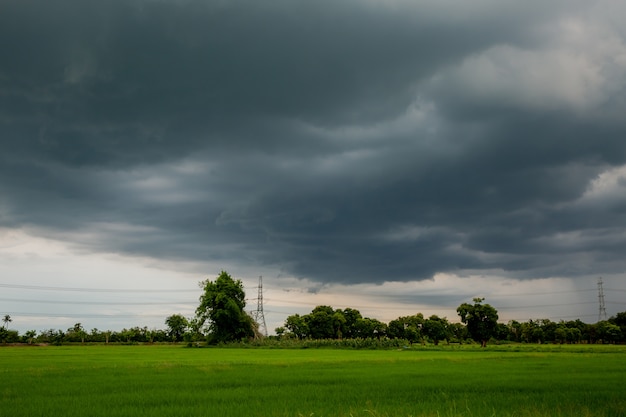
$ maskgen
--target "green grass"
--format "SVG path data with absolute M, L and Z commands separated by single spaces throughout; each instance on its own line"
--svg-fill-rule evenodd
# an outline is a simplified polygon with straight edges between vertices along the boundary
M 472 347 L 443 347 L 435 349 L 400 350 L 254 349 L 189 349 L 178 346 L 112 346 L 0 347 L 0 416 L 7 416 L 314 416 L 626 416 L 626 347 L 606 346 L 537 346 L 508 345 L 491 347 L 483 350 Z

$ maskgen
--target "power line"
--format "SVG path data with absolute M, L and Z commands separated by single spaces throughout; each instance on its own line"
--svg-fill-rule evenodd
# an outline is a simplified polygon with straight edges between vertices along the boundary
M 38 300 L 20 299 L 0 298 L 0 301 L 9 302 L 31 303 L 42 304 L 59 304 L 82 305 L 122 305 L 129 306 L 152 305 L 179 305 L 183 304 L 190 305 L 196 305 L 196 302 L 183 301 L 173 302 L 117 302 L 95 301 L 77 301 L 55 300 Z
M 69 287 L 44 286 L 32 285 L 8 284 L 0 284 L 0 287 L 5 288 L 20 289 L 35 290 L 58 291 L 81 292 L 90 292 L 113 293 L 172 293 L 191 292 L 198 293 L 198 290 L 184 289 L 122 289 L 100 288 Z
M 552 321 L 566 319 L 568 318 L 573 319 L 580 319 L 584 317 L 595 317 L 595 315 L 593 314 L 590 314 L 586 315 L 575 315 L 559 316 L 543 317 L 532 319 L 534 318 L 514 319 L 509 319 L 512 320 L 522 322 L 528 320 L 536 320 L 547 319 Z
M 512 309 L 522 309 L 533 308 L 556 307 L 565 306 L 576 305 L 591 304 L 595 304 L 595 302 L 577 302 L 573 303 L 551 304 L 538 305 L 518 306 L 497 306 L 497 308 L 501 310 Z
M 163 314 L 99 314 L 87 313 L 83 314 L 75 313 L 40 313 L 18 312 L 9 312 L 10 316 L 21 317 L 19 316 L 32 317 L 59 318 L 125 318 L 148 317 L 163 317 Z
M 555 291 L 542 292 L 530 293 L 525 293 L 503 294 L 493 294 L 492 297 L 505 297 L 526 296 L 549 295 L 559 294 L 572 293 L 588 292 L 593 291 L 597 291 L 594 289 L 581 289 L 577 290 L 573 290 Z

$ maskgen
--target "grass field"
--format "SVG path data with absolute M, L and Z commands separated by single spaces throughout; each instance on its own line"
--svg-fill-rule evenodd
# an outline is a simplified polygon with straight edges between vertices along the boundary
M 0 347 L 0 416 L 177 416 L 473 416 L 626 416 L 626 346 L 577 346 L 506 346 L 483 349 L 454 347 L 408 350 L 357 350 L 301 349 L 191 349 L 178 346 L 74 346 L 50 347 Z

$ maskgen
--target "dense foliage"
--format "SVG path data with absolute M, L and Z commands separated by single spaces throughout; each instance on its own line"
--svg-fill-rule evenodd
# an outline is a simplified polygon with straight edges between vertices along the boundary
M 499 317 L 495 308 L 488 304 L 482 304 L 485 298 L 473 298 L 474 304 L 463 303 L 456 309 L 463 323 L 467 325 L 467 329 L 468 333 L 473 340 L 480 342 L 482 347 L 485 347 L 487 343 L 496 333 L 498 324 L 497 321 Z

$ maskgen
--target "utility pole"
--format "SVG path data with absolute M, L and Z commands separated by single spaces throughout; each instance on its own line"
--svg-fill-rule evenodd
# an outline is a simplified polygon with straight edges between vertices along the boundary
M 257 309 L 254 313 L 253 316 L 256 322 L 257 322 L 259 326 L 258 331 L 265 336 L 268 335 L 266 322 L 265 320 L 263 308 L 263 295 L 262 276 L 259 276 L 258 289 L 257 305 Z
M 603 281 L 601 276 L 600 278 L 599 276 L 597 285 L 598 287 L 599 309 L 598 321 L 606 320 L 607 318 L 607 313 L 606 313 L 604 296 L 603 287 Z

